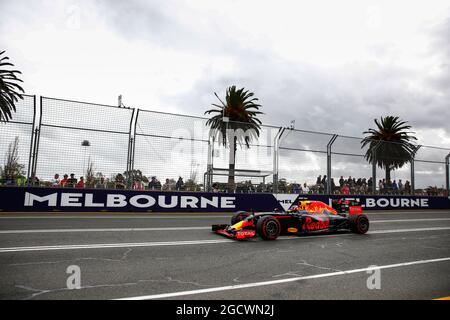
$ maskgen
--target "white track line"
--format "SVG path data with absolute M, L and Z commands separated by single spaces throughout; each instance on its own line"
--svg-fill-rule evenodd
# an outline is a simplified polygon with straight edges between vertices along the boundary
M 403 229 L 383 230 L 379 230 L 371 231 L 367 234 L 381 234 L 392 233 L 411 232 L 431 231 L 448 230 L 450 230 L 450 227 L 436 227 L 432 228 L 421 228 Z
M 196 240 L 180 241 L 158 242 L 127 243 L 97 244 L 75 245 L 64 245 L 42 246 L 18 247 L 14 247 L 0 248 L 0 253 L 15 252 L 43 251 L 60 250 L 89 249 L 120 248 L 143 247 L 173 246 L 188 245 L 222 244 L 231 243 L 239 243 L 238 241 L 229 239 L 220 239 L 216 240 Z M 380 230 L 369 232 L 368 235 L 373 234 L 383 234 L 407 232 L 450 230 L 450 227 L 437 227 L 435 228 L 398 229 L 392 230 Z M 327 235 L 322 235 L 302 237 L 287 237 L 279 238 L 279 240 L 286 240 L 305 239 L 331 237 L 349 236 L 355 234 L 348 233 L 343 234 Z
M 46 229 L 24 230 L 0 230 L 0 234 L 16 234 L 39 233 L 65 233 L 88 232 L 128 232 L 151 231 L 175 231 L 198 230 L 211 230 L 211 226 L 207 227 L 170 227 L 138 228 L 108 228 L 86 229 Z
M 450 219 L 450 218 L 431 218 L 427 219 L 405 219 L 387 220 L 370 220 L 370 223 L 381 223 L 398 222 L 418 222 L 437 221 L 449 221 Z
M 209 226 L 195 226 L 191 227 L 164 227 L 142 228 L 96 228 L 74 229 L 42 229 L 20 230 L 0 230 L 0 234 L 19 234 L 42 233 L 68 233 L 91 232 L 131 232 L 154 231 L 179 231 L 202 230 L 208 230 L 212 228 Z M 402 222 L 421 222 L 444 221 L 449 221 L 450 218 L 433 218 L 429 219 L 411 219 L 389 220 L 378 220 L 370 221 L 371 224 L 381 223 Z
M 176 216 L 175 215 L 171 216 L 128 216 L 124 215 L 118 216 L 0 216 L 0 219 L 10 220 L 35 219 L 40 219 L 44 220 L 49 219 L 116 219 L 118 220 L 123 219 L 123 220 L 130 219 L 194 219 L 217 218 L 229 218 L 233 215 L 221 215 L 187 216 L 180 215 Z
M 317 279 L 322 278 L 339 276 L 370 271 L 375 270 L 388 269 L 431 263 L 450 261 L 450 257 L 435 259 L 423 260 L 387 265 L 342 271 L 315 275 L 298 277 L 276 280 L 243 284 L 219 287 L 195 290 L 149 295 L 126 298 L 118 299 L 116 300 L 145 300 L 169 298 L 191 295 L 201 294 L 224 291 L 242 289 L 265 286 L 294 282 L 304 280 Z
M 2 212 L 0 215 L 0 219 L 193 219 L 216 218 L 227 218 L 231 217 L 232 213 L 225 215 L 212 215 L 207 213 L 203 214 L 189 215 L 185 213 L 166 213 L 165 215 L 161 215 L 161 213 L 156 213 L 145 215 L 137 216 L 132 213 L 126 213 L 122 214 L 118 213 L 115 215 L 111 215 L 111 213 L 80 213 L 80 215 L 73 215 L 69 216 L 65 215 L 58 216 L 46 215 L 36 215 L 41 213 L 30 215 L 14 216 L 14 213 L 6 213 Z M 442 210 L 432 211 L 425 209 L 421 210 L 419 209 L 415 211 L 370 211 L 364 212 L 370 216 L 383 215 L 412 214 L 450 214 L 450 210 Z M 98 214 L 95 216 L 82 216 L 88 214 Z M 1 216 L 10 214 L 10 216 Z
M 65 245 L 43 246 L 24 247 L 20 247 L 0 248 L 0 253 L 11 252 L 41 251 L 63 250 L 86 249 L 93 249 L 116 248 L 146 247 L 167 246 L 196 245 L 205 244 L 228 243 L 232 243 L 236 241 L 229 239 L 219 239 L 217 240 L 201 240 L 183 241 L 161 242 L 153 242 L 131 243 L 123 243 L 101 244 L 73 245 Z

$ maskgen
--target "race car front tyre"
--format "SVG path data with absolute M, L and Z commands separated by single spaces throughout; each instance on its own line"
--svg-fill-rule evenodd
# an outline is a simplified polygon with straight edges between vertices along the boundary
M 267 240 L 275 240 L 280 234 L 281 230 L 281 226 L 278 220 L 272 216 L 268 215 L 261 218 L 257 221 L 256 228 L 257 233 L 261 236 L 262 239 Z
M 247 218 L 250 214 L 249 212 L 243 211 L 238 211 L 234 213 L 231 220 L 231 225 L 233 225 Z
M 366 234 L 369 229 L 369 221 L 368 217 L 364 214 L 354 214 L 356 215 L 351 215 L 349 216 L 350 226 L 351 231 L 355 233 L 362 234 Z

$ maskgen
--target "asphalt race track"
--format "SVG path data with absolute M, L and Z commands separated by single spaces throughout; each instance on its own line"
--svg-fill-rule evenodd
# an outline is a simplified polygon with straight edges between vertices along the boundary
M 367 235 L 344 234 L 301 237 L 283 237 L 276 241 L 253 240 L 242 242 L 231 241 L 210 232 L 210 224 L 229 223 L 229 214 L 152 214 L 145 215 L 27 214 L 0 214 L 0 299 L 228 299 L 432 299 L 450 296 L 450 210 L 422 212 L 418 211 L 369 213 L 371 228 Z M 67 279 L 71 274 L 66 273 L 69 266 L 78 266 L 80 270 L 81 289 L 67 289 Z M 373 265 L 378 267 L 380 288 L 368 289 L 367 281 L 374 274 Z

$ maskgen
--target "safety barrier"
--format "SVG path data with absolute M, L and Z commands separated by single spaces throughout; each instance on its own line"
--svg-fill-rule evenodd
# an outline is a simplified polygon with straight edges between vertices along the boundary
M 1 187 L 0 192 L 0 212 L 7 212 L 157 212 L 229 212 L 241 210 L 270 211 L 277 208 L 281 211 L 286 210 L 301 199 L 318 200 L 328 203 L 333 199 L 343 198 L 337 195 L 316 195 L 276 194 L 262 193 L 258 194 L 232 193 L 173 192 L 155 191 L 133 191 L 127 190 L 48 188 L 18 187 Z M 426 196 L 346 196 L 347 199 L 358 198 L 366 210 L 435 209 L 450 209 L 450 197 Z

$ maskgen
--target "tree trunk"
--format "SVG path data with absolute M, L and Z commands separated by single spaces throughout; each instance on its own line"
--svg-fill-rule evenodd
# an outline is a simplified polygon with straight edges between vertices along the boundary
M 229 164 L 229 168 L 228 187 L 228 192 L 231 193 L 235 191 L 235 165 L 236 145 L 236 138 L 234 138 L 232 143 L 230 143 L 230 147 Z

